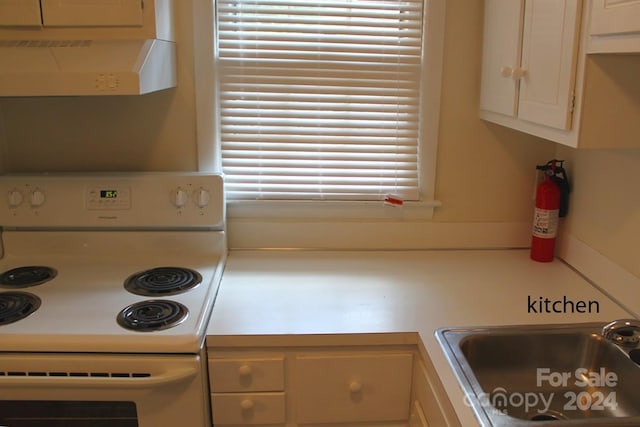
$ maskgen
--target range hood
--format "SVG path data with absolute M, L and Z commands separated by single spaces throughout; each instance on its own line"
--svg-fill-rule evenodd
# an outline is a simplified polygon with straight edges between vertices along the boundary
M 137 39 L 135 40 L 75 40 L 71 41 L 13 40 L 0 40 L 0 96 L 22 97 L 27 96 L 72 96 L 95 95 L 140 95 L 176 86 L 176 62 L 175 43 L 159 39 Z

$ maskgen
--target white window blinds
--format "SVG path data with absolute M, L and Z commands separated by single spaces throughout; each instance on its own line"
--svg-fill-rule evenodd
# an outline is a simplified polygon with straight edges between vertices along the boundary
M 231 199 L 275 199 L 380 200 L 387 194 L 397 195 L 406 200 L 417 200 L 419 196 L 418 157 L 420 89 L 423 19 L 423 0 L 217 0 L 217 57 L 219 68 L 220 135 L 227 194 Z

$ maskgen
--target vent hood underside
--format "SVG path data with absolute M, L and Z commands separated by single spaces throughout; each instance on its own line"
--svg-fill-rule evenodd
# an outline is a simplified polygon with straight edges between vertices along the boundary
M 102 40 L 56 41 L 25 40 L 17 41 L 0 41 L 0 96 L 20 97 L 25 96 L 72 96 L 95 95 L 139 95 L 169 88 L 176 86 L 176 76 L 175 43 L 157 39 L 145 40 Z

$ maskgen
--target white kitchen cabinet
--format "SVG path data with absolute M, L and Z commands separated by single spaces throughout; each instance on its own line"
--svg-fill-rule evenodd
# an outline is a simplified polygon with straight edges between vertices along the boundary
M 417 353 L 415 346 L 407 345 L 387 347 L 383 345 L 340 348 L 320 346 L 314 347 L 307 345 L 303 347 L 254 347 L 248 350 L 227 348 L 221 349 L 209 347 L 208 367 L 212 417 L 215 427 L 227 427 L 245 425 L 294 426 L 329 425 L 361 427 L 405 427 L 414 420 L 423 419 L 426 426 L 425 414 L 414 413 L 411 400 L 415 358 Z
M 413 404 L 410 418 L 409 423 L 409 427 L 429 427 L 429 423 L 428 423 L 421 406 L 420 402 L 416 400 Z
M 588 53 L 609 53 L 640 52 L 640 1 L 636 0 L 592 0 L 591 9 L 591 16 L 589 30 L 590 37 Z
M 454 420 L 455 411 L 450 401 L 441 397 L 446 395 L 441 383 L 435 380 L 437 374 L 431 361 L 419 352 L 413 367 L 412 388 L 411 400 L 412 404 L 411 415 L 409 425 L 411 427 L 436 426 L 440 427 L 457 425 Z
M 173 0 L 0 0 L 0 40 L 85 40 L 118 39 L 159 39 L 169 41 L 175 41 L 175 34 L 173 14 Z
M 212 415 L 214 426 L 229 425 L 263 425 L 284 424 L 286 420 L 285 400 L 285 392 L 276 393 L 271 392 L 269 393 L 213 393 L 211 399 L 213 410 Z
M 214 358 L 209 361 L 210 385 L 212 392 L 236 392 L 259 391 L 281 391 L 285 389 L 284 380 L 284 358 L 281 354 L 277 356 L 252 358 Z
M 0 0 L 0 26 L 87 27 L 101 27 L 140 26 L 144 25 L 143 14 L 143 0 L 114 0 L 110 1 L 98 0 Z
M 413 355 L 409 353 L 331 354 L 304 354 L 295 358 L 296 421 L 301 424 L 350 423 L 362 422 L 407 421 L 409 414 Z
M 504 124 L 499 116 L 513 120 L 526 121 L 538 125 L 565 130 L 570 129 L 573 103 L 581 3 L 577 0 L 485 0 L 485 7 L 481 97 L 480 105 L 482 118 Z
M 41 19 L 40 0 L 0 0 L 0 26 L 14 26 L 18 27 L 27 26 L 36 26 L 38 27 L 42 25 Z
M 517 117 L 517 106 L 519 83 L 512 78 L 515 68 L 520 68 L 522 33 L 522 15 L 524 11 L 524 0 L 486 0 L 484 14 L 484 28 L 480 107 L 482 111 L 490 111 L 512 117 Z
M 261 354 L 253 357 L 244 357 L 237 355 L 214 357 L 209 358 L 208 369 L 211 395 L 213 425 L 250 425 L 283 424 L 286 419 L 285 368 L 285 360 L 283 354 L 265 355 Z
M 41 0 L 43 24 L 50 27 L 61 26 L 89 26 L 93 27 L 102 26 L 143 26 L 143 0 L 114 0 L 110 1 L 98 0 Z
M 587 48 L 593 38 L 589 33 L 591 7 L 598 4 L 573 0 L 485 0 L 485 13 L 481 86 L 480 117 L 484 120 L 575 148 L 640 148 L 640 123 L 637 119 L 640 115 L 640 80 L 636 77 L 640 71 L 640 55 L 588 55 Z

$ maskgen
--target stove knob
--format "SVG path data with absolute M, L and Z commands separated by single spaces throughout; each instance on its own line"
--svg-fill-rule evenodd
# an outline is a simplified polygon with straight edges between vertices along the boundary
M 194 192 L 193 197 L 196 204 L 199 208 L 203 208 L 207 206 L 210 200 L 211 194 L 210 196 L 210 192 L 203 188 L 201 188 L 195 191 Z
M 30 203 L 32 207 L 39 207 L 43 205 L 45 203 L 46 199 L 45 193 L 41 190 L 40 189 L 36 189 L 31 193 L 30 198 Z
M 19 190 L 15 189 L 10 191 L 9 190 L 8 198 L 8 202 L 10 207 L 14 208 L 20 206 L 23 200 L 23 195 Z
M 188 200 L 188 196 L 187 192 L 183 189 L 179 187 L 178 186 L 171 194 L 171 201 L 177 208 L 181 208 L 184 207 Z

